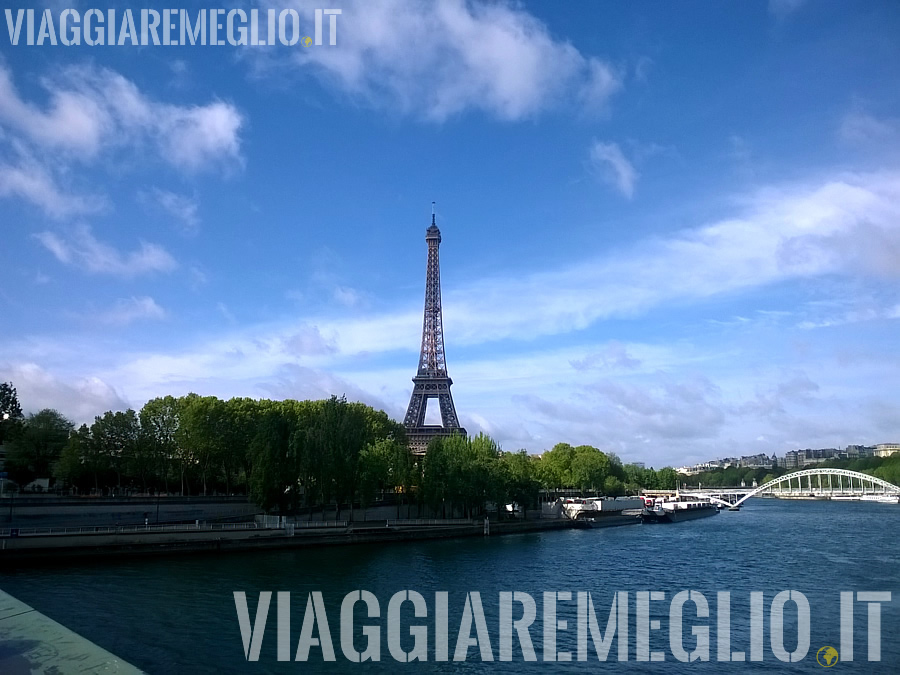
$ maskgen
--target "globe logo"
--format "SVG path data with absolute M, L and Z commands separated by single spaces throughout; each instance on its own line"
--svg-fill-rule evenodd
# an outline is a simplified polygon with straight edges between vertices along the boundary
M 835 665 L 839 660 L 839 656 L 838 652 L 834 647 L 828 646 L 824 646 L 817 651 L 816 658 L 817 661 L 822 667 L 829 668 Z
M 309 47 L 312 43 L 312 38 L 308 36 L 303 38 L 302 43 L 303 41 L 304 46 Z

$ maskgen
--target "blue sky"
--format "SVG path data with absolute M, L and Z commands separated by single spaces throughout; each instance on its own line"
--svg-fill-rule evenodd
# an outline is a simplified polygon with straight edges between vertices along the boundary
M 900 290 L 900 7 L 894 2 L 469 3 L 465 2 L 339 2 L 336 46 L 13 46 L 4 27 L 0 42 L 0 381 L 13 381 L 26 411 L 54 406 L 78 422 L 164 394 L 313 398 L 344 394 L 403 418 L 419 354 L 426 251 L 424 236 L 434 199 L 443 236 L 441 254 L 447 358 L 459 417 L 470 432 L 486 431 L 507 448 L 540 452 L 558 442 L 588 443 L 658 467 L 738 454 L 895 441 L 900 437 Z M 314 3 L 277 0 L 233 6 L 296 8 L 311 32 Z M 69 1 L 45 3 L 50 9 L 129 8 L 136 4 Z

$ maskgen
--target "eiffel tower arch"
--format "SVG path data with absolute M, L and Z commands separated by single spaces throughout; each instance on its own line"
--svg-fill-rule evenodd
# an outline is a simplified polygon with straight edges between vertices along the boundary
M 411 449 L 414 454 L 423 455 L 431 439 L 440 436 L 448 436 L 456 433 L 466 435 L 466 430 L 460 426 L 450 390 L 452 381 L 447 372 L 442 321 L 439 250 L 441 234 L 435 223 L 434 211 L 431 224 L 426 231 L 426 241 L 428 249 L 423 327 L 420 357 L 417 373 L 413 380 L 414 386 L 404 422 Z M 438 400 L 442 425 L 425 425 L 425 416 L 429 398 Z

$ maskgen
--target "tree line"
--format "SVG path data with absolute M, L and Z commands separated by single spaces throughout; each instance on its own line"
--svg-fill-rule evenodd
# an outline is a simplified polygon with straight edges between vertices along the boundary
M 432 439 L 423 461 L 422 487 L 423 499 L 432 511 L 444 515 L 455 513 L 468 517 L 483 513 L 489 504 L 500 505 L 515 503 L 527 515 L 527 509 L 537 507 L 541 489 L 549 493 L 573 490 L 610 496 L 637 494 L 643 489 L 675 489 L 676 475 L 673 469 L 665 468 L 658 471 L 630 464 L 625 466 L 614 453 L 606 453 L 593 446 L 585 445 L 575 447 L 562 442 L 540 455 L 529 455 L 527 451 L 503 452 L 489 436 L 481 434 L 472 438 L 454 436 Z
M 434 514 L 473 516 L 514 501 L 523 511 L 537 507 L 540 491 L 578 490 L 613 496 L 638 493 L 642 488 L 674 489 L 676 476 L 671 468 L 656 470 L 623 464 L 616 455 L 591 446 L 561 443 L 539 456 L 524 451 L 504 452 L 493 439 L 483 434 L 469 438 L 459 435 L 434 438 L 424 458 L 414 456 L 409 450 L 404 428 L 384 412 L 338 397 L 317 401 L 228 399 L 193 394 L 150 399 L 140 410 L 109 411 L 78 427 L 60 413 L 49 408 L 23 417 L 13 385 L 4 382 L 0 388 L 0 439 L 7 447 L 6 471 L 21 486 L 37 478 L 54 477 L 58 486 L 83 494 L 161 493 L 174 494 L 246 494 L 265 511 L 285 514 L 331 507 L 339 518 L 343 508 L 369 505 L 391 492 L 398 501 L 429 507 Z

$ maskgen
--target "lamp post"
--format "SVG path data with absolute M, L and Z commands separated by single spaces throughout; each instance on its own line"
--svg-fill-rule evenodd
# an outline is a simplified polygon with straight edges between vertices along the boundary
M 0 498 L 4 497 L 3 496 L 7 474 L 6 475 L 6 471 L 0 472 Z M 8 412 L 2 414 L 2 421 L 5 422 L 9 419 L 10 415 Z

